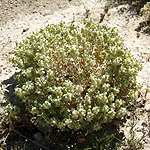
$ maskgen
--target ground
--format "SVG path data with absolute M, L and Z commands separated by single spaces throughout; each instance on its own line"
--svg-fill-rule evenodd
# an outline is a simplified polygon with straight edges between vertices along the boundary
M 138 82 L 143 83 L 143 91 L 149 88 L 150 84 L 150 45 L 150 24 L 140 13 L 140 9 L 143 5 L 140 1 L 136 4 L 118 3 L 112 3 L 110 6 L 110 0 L 47 0 L 1 0 L 0 3 L 0 80 L 2 81 L 6 80 L 12 76 L 15 71 L 15 67 L 9 62 L 9 58 L 11 55 L 13 50 L 18 44 L 20 42 L 32 33 L 49 24 L 62 22 L 70 23 L 81 24 L 84 18 L 93 18 L 97 22 L 108 25 L 108 26 L 117 28 L 119 32 L 121 38 L 134 55 L 136 57 L 141 60 L 143 67 L 137 78 Z M 150 110 L 150 97 L 148 93 L 146 96 L 146 105 L 140 109 L 144 112 L 137 122 L 137 137 L 142 135 L 141 131 L 144 124 L 147 128 L 148 132 L 150 128 L 148 114 Z M 150 138 L 148 135 L 146 138 L 147 144 L 145 144 L 145 150 L 150 149 Z M 127 126 L 123 129 L 126 131 L 126 136 L 129 136 L 128 133 L 129 128 Z

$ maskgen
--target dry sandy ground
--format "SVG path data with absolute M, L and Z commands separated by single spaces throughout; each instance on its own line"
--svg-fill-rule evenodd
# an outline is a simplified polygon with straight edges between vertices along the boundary
M 142 61 L 143 66 L 143 70 L 139 73 L 138 80 L 139 82 L 144 84 L 144 89 L 150 86 L 150 30 L 150 26 L 147 25 L 143 17 L 139 15 L 140 5 L 133 6 L 126 4 L 120 4 L 111 6 L 102 21 L 102 14 L 104 14 L 104 9 L 108 2 L 108 0 L 45 0 L 1 0 L 0 3 L 0 80 L 2 81 L 7 79 L 14 74 L 15 68 L 9 63 L 8 59 L 11 54 L 13 50 L 18 44 L 21 41 L 31 34 L 34 31 L 38 31 L 41 27 L 45 27 L 47 24 L 58 23 L 62 21 L 69 23 L 72 22 L 81 23 L 83 19 L 87 17 L 92 18 L 96 21 L 109 26 L 115 27 L 119 30 L 121 38 L 123 39 L 126 46 L 131 49 L 132 53 Z M 146 122 L 148 133 L 150 129 L 150 127 L 148 124 L 148 118 L 147 114 L 150 109 L 150 97 L 148 94 L 146 105 L 144 109 L 147 111 L 137 123 L 137 128 L 139 129 L 137 133 L 138 136 L 142 134 L 141 132 L 142 124 Z M 146 139 L 148 143 L 145 146 L 145 150 L 150 150 L 150 139 L 148 135 Z M 128 132 L 125 133 L 128 137 Z M 126 127 L 126 131 L 129 129 Z

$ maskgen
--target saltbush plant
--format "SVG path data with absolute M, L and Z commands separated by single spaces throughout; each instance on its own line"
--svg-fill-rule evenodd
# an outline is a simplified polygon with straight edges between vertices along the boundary
M 25 105 L 27 110 L 34 116 L 35 122 L 45 126 L 48 125 L 63 130 L 73 129 L 74 130 L 84 129 L 89 130 L 99 130 L 104 123 L 109 123 L 115 119 L 120 119 L 125 117 L 130 107 L 135 101 L 138 95 L 139 86 L 136 81 L 136 77 L 141 66 L 138 60 L 132 56 L 129 50 L 125 47 L 120 38 L 116 29 L 102 26 L 97 23 L 93 23 L 90 19 L 90 21 L 85 21 L 84 25 L 80 26 L 72 25 L 67 25 L 64 23 L 50 25 L 36 33 L 34 33 L 20 44 L 18 48 L 14 50 L 14 54 L 11 60 L 20 71 L 16 75 L 16 80 L 18 81 L 18 85 L 15 90 L 16 94 Z

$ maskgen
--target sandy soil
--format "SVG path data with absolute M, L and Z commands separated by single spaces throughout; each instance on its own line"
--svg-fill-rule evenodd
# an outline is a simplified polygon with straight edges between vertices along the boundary
M 107 8 L 104 6 L 108 5 L 108 0 L 59 0 L 1 0 L 0 3 L 0 80 L 2 81 L 7 79 L 13 75 L 16 69 L 9 63 L 8 58 L 10 57 L 13 50 L 18 44 L 21 41 L 31 34 L 33 32 L 37 31 L 41 28 L 46 26 L 47 24 L 58 23 L 62 21 L 69 23 L 73 22 L 80 24 L 84 18 L 92 18 L 96 21 L 118 29 L 121 37 L 124 41 L 125 45 L 130 49 L 134 55 L 142 61 L 143 66 L 143 70 L 139 73 L 138 80 L 139 82 L 144 84 L 144 90 L 150 86 L 150 32 L 150 28 L 144 18 L 139 13 L 140 8 L 141 4 L 134 5 L 122 4 L 115 4 L 109 8 L 107 13 L 105 14 L 104 8 Z M 138 122 L 136 127 L 139 128 L 139 133 L 137 133 L 138 137 L 140 135 L 143 122 L 148 123 L 148 119 L 147 112 L 150 111 L 150 96 L 147 95 L 146 107 L 141 109 L 146 109 L 146 112 Z M 147 137 L 148 144 L 145 144 L 145 150 L 150 149 L 150 138 Z M 150 128 L 148 124 L 147 128 L 148 132 Z M 126 133 L 127 137 L 128 135 L 127 131 Z M 104 15 L 104 18 L 101 17 Z M 128 130 L 127 128 L 124 130 Z

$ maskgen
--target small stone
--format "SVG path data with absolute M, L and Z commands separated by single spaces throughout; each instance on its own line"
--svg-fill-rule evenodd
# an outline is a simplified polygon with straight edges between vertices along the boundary
M 22 35 L 25 31 L 26 33 L 29 29 L 30 28 L 25 28 L 24 30 L 23 28 Z

